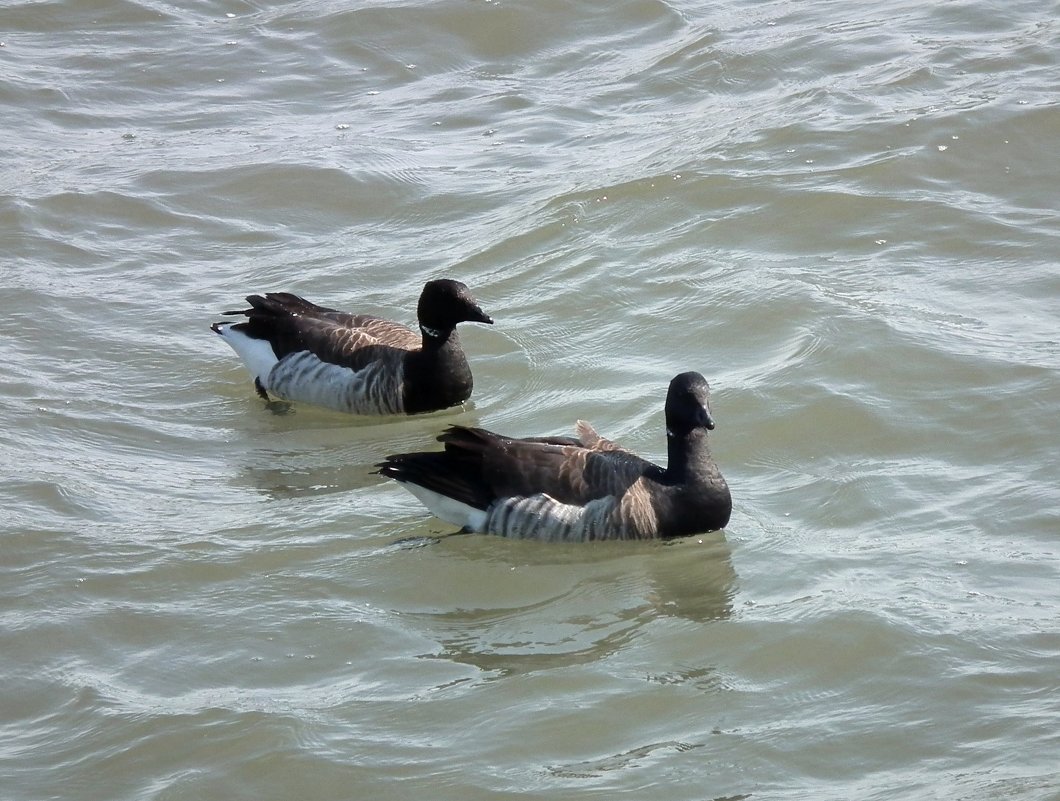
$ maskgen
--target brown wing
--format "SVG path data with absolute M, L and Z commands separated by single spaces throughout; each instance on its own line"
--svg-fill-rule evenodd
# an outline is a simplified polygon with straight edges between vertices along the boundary
M 661 468 L 626 451 L 618 450 L 591 450 L 582 446 L 503 437 L 481 429 L 453 426 L 438 439 L 446 443 L 446 453 L 463 452 L 477 455 L 480 480 L 488 485 L 494 497 L 527 496 L 544 493 L 563 503 L 580 504 L 608 496 L 620 496 L 642 476 L 656 477 L 662 474 Z
M 333 321 L 336 329 L 354 331 L 374 341 L 370 344 L 375 344 L 407 350 L 418 348 L 421 344 L 421 336 L 405 325 L 372 315 L 359 315 L 341 314 Z
M 626 451 L 621 446 L 599 435 L 589 423 L 583 420 L 578 420 L 575 427 L 576 437 L 556 435 L 539 437 L 521 438 L 521 442 L 574 446 L 596 451 Z
M 248 320 L 235 326 L 251 336 L 269 341 L 278 358 L 302 351 L 309 351 L 325 362 L 358 369 L 389 354 L 394 359 L 394 351 L 405 351 L 417 348 L 422 344 L 420 336 L 404 325 L 372 315 L 347 313 L 319 306 L 291 293 L 270 293 L 263 296 L 254 295 L 246 297 L 251 308 L 225 314 L 246 316 Z
M 603 437 L 597 433 L 591 424 L 583 420 L 578 420 L 576 424 L 576 432 L 581 445 L 586 448 L 599 451 L 616 451 L 629 452 L 614 442 Z

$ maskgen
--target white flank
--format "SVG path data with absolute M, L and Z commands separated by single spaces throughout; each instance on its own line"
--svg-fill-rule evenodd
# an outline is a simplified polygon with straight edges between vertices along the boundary
M 236 352 L 252 375 L 267 387 L 267 379 L 272 368 L 277 364 L 278 360 L 268 341 L 250 337 L 240 331 L 233 329 L 233 324 L 226 324 L 218 327 L 218 333 Z
M 432 514 L 444 521 L 476 533 L 483 533 L 488 513 L 437 492 L 432 491 L 410 482 L 399 482 L 401 486 L 410 492 L 426 506 Z

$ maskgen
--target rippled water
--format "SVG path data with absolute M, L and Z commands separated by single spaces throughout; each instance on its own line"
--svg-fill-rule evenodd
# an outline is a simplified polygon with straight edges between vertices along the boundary
M 492 1 L 199 3 L 189 10 L 151 0 L 9 3 L 0 10 L 0 89 L 5 131 L 0 187 L 2 529 L 0 533 L 0 796 L 22 799 L 652 798 L 1060 799 L 1060 496 L 1057 467 L 1060 113 L 1056 104 L 1060 3 L 621 3 Z M 547 546 L 465 536 L 414 549 L 395 543 L 448 531 L 370 467 L 385 453 L 427 447 L 443 425 L 461 420 L 520 435 L 567 432 L 578 416 L 649 457 L 663 459 L 662 398 L 670 376 L 699 369 L 714 385 L 714 448 L 737 505 L 728 530 L 670 545 Z M 422 281 L 444 273 L 468 282 L 498 325 L 463 332 L 478 386 L 467 410 L 398 421 L 355 420 L 302 407 L 265 406 L 209 323 L 249 292 L 291 289 L 322 303 L 410 320 Z

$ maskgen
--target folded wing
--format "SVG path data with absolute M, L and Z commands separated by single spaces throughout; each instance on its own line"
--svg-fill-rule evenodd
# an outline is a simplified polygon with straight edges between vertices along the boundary
M 234 326 L 251 337 L 269 341 L 278 358 L 304 351 L 312 352 L 321 361 L 357 370 L 385 356 L 386 352 L 411 350 L 420 346 L 421 337 L 404 325 L 371 315 L 347 313 L 319 306 L 291 293 L 270 293 L 263 296 L 255 295 L 248 296 L 249 309 L 226 312 L 226 314 L 247 316 L 247 321 Z

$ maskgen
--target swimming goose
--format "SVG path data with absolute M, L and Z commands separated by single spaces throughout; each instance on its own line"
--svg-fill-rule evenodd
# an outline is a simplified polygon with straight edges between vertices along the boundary
M 444 409 L 461 403 L 471 396 L 473 378 L 454 326 L 462 322 L 493 323 L 462 282 L 446 279 L 427 281 L 418 301 L 419 334 L 401 324 L 366 314 L 352 314 L 321 307 L 289 292 L 247 296 L 250 309 L 224 312 L 249 318 L 240 323 L 215 323 L 210 327 L 236 351 L 252 375 L 259 395 L 315 404 L 343 412 L 378 415 L 419 413 Z
M 723 528 L 729 522 L 732 496 L 708 449 L 707 432 L 715 427 L 709 409 L 709 386 L 701 374 L 686 371 L 670 381 L 665 408 L 668 460 L 664 469 L 599 436 L 587 422 L 578 421 L 575 437 L 510 438 L 479 428 L 451 426 L 437 438 L 446 446 L 442 452 L 394 454 L 378 465 L 380 474 L 397 480 L 438 518 L 469 531 L 515 538 L 560 541 L 667 539 Z

